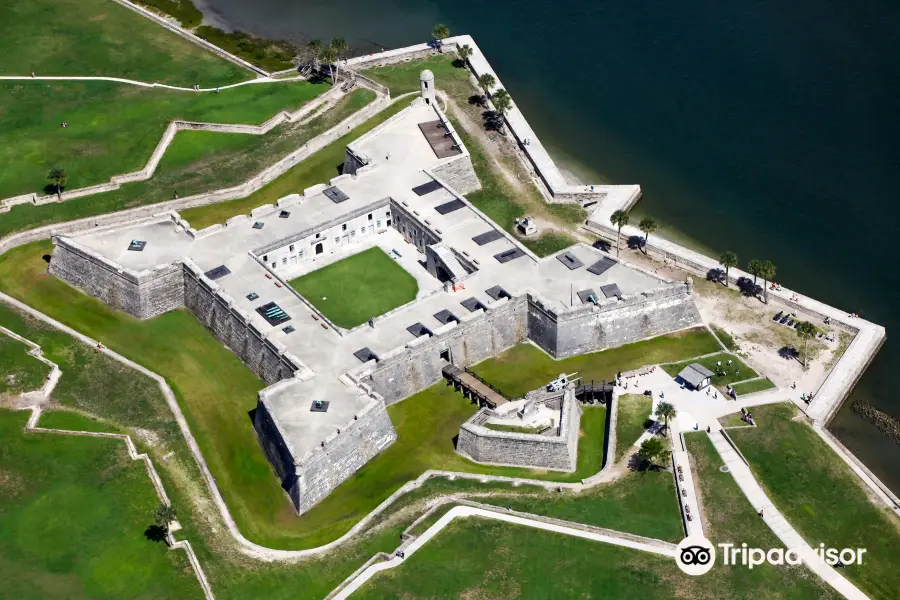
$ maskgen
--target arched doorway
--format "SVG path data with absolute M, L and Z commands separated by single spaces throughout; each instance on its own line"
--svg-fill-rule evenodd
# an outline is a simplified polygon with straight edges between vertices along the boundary
M 315 249 L 315 254 L 318 255 L 322 253 L 323 253 L 323 244 L 320 242 L 316 244 Z

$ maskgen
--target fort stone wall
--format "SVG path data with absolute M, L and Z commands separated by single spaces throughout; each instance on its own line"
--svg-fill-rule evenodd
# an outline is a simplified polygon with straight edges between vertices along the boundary
M 248 313 L 235 307 L 233 299 L 219 289 L 218 285 L 206 277 L 194 263 L 185 258 L 183 273 L 184 304 L 189 311 L 213 333 L 215 337 L 238 355 L 245 364 L 267 384 L 271 385 L 283 379 L 293 377 L 296 372 L 304 368 L 300 361 L 287 352 L 284 345 L 269 339 L 252 322 Z
M 55 247 L 49 267 L 50 273 L 88 294 L 99 299 L 108 305 L 142 319 L 154 317 L 182 306 L 184 295 L 181 263 L 160 265 L 151 270 L 137 271 L 128 269 L 82 246 L 71 238 L 53 237 Z
M 556 359 L 621 345 L 701 324 L 702 320 L 692 298 L 692 284 L 688 282 L 678 282 L 637 294 L 601 300 L 598 305 L 589 304 L 569 309 L 561 310 L 538 298 L 529 295 L 528 318 L 528 337 Z
M 460 316 L 461 323 L 452 322 L 435 330 L 432 336 L 423 336 L 382 356 L 366 379 L 373 389 L 383 396 L 387 404 L 399 401 L 432 385 L 442 378 L 442 370 L 448 361 L 462 367 L 473 365 L 496 355 L 506 349 L 525 340 L 527 331 L 527 302 L 525 296 L 511 299 L 503 299 L 475 312 Z
M 461 195 L 465 195 L 479 190 L 481 186 L 473 167 L 470 156 L 466 153 L 434 168 L 432 171 L 441 181 Z
M 580 404 L 574 395 L 573 390 L 567 390 L 563 397 L 548 401 L 561 404 L 561 421 L 558 426 L 557 435 L 543 435 L 508 432 L 492 430 L 482 426 L 492 412 L 488 409 L 482 409 L 461 426 L 457 446 L 457 452 L 478 463 L 533 467 L 573 472 L 577 466 L 577 448 L 581 409 Z

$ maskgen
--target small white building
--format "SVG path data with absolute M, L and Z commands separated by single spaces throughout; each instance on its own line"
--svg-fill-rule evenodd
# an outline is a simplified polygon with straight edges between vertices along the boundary
M 698 363 L 694 363 L 684 368 L 679 374 L 679 378 L 695 390 L 700 390 L 705 388 L 710 385 L 711 379 L 715 374 Z

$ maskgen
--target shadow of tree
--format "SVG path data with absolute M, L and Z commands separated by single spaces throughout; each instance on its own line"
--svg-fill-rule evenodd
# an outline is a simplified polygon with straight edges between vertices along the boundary
M 153 542 L 166 542 L 166 534 L 164 529 L 158 525 L 150 525 L 144 532 L 146 539 Z

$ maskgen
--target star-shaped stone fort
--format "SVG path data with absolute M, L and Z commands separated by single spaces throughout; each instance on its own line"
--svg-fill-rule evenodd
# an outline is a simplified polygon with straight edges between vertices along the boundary
M 299 514 L 307 511 L 397 438 L 385 407 L 446 378 L 484 407 L 461 430 L 458 452 L 480 462 L 574 470 L 579 413 L 574 391 L 540 394 L 526 400 L 504 398 L 465 369 L 527 339 L 557 359 L 599 350 L 701 324 L 689 281 L 672 282 L 625 264 L 584 243 L 541 260 L 466 200 L 465 195 L 480 188 L 468 151 L 435 100 L 434 76 L 426 70 L 421 76 L 421 98 L 348 146 L 341 176 L 240 216 L 197 232 L 175 212 L 71 237 L 57 236 L 49 272 L 112 306 L 144 319 L 184 306 L 265 381 L 253 418 L 259 441 Z M 389 257 L 387 268 L 404 270 L 416 283 L 415 298 L 360 322 L 337 322 L 332 306 L 356 307 L 373 299 L 357 290 L 356 279 L 378 280 L 381 268 L 349 275 L 340 266 L 372 249 Z M 301 294 L 303 280 L 324 269 L 329 295 Z M 486 426 L 519 422 L 515 432 Z

